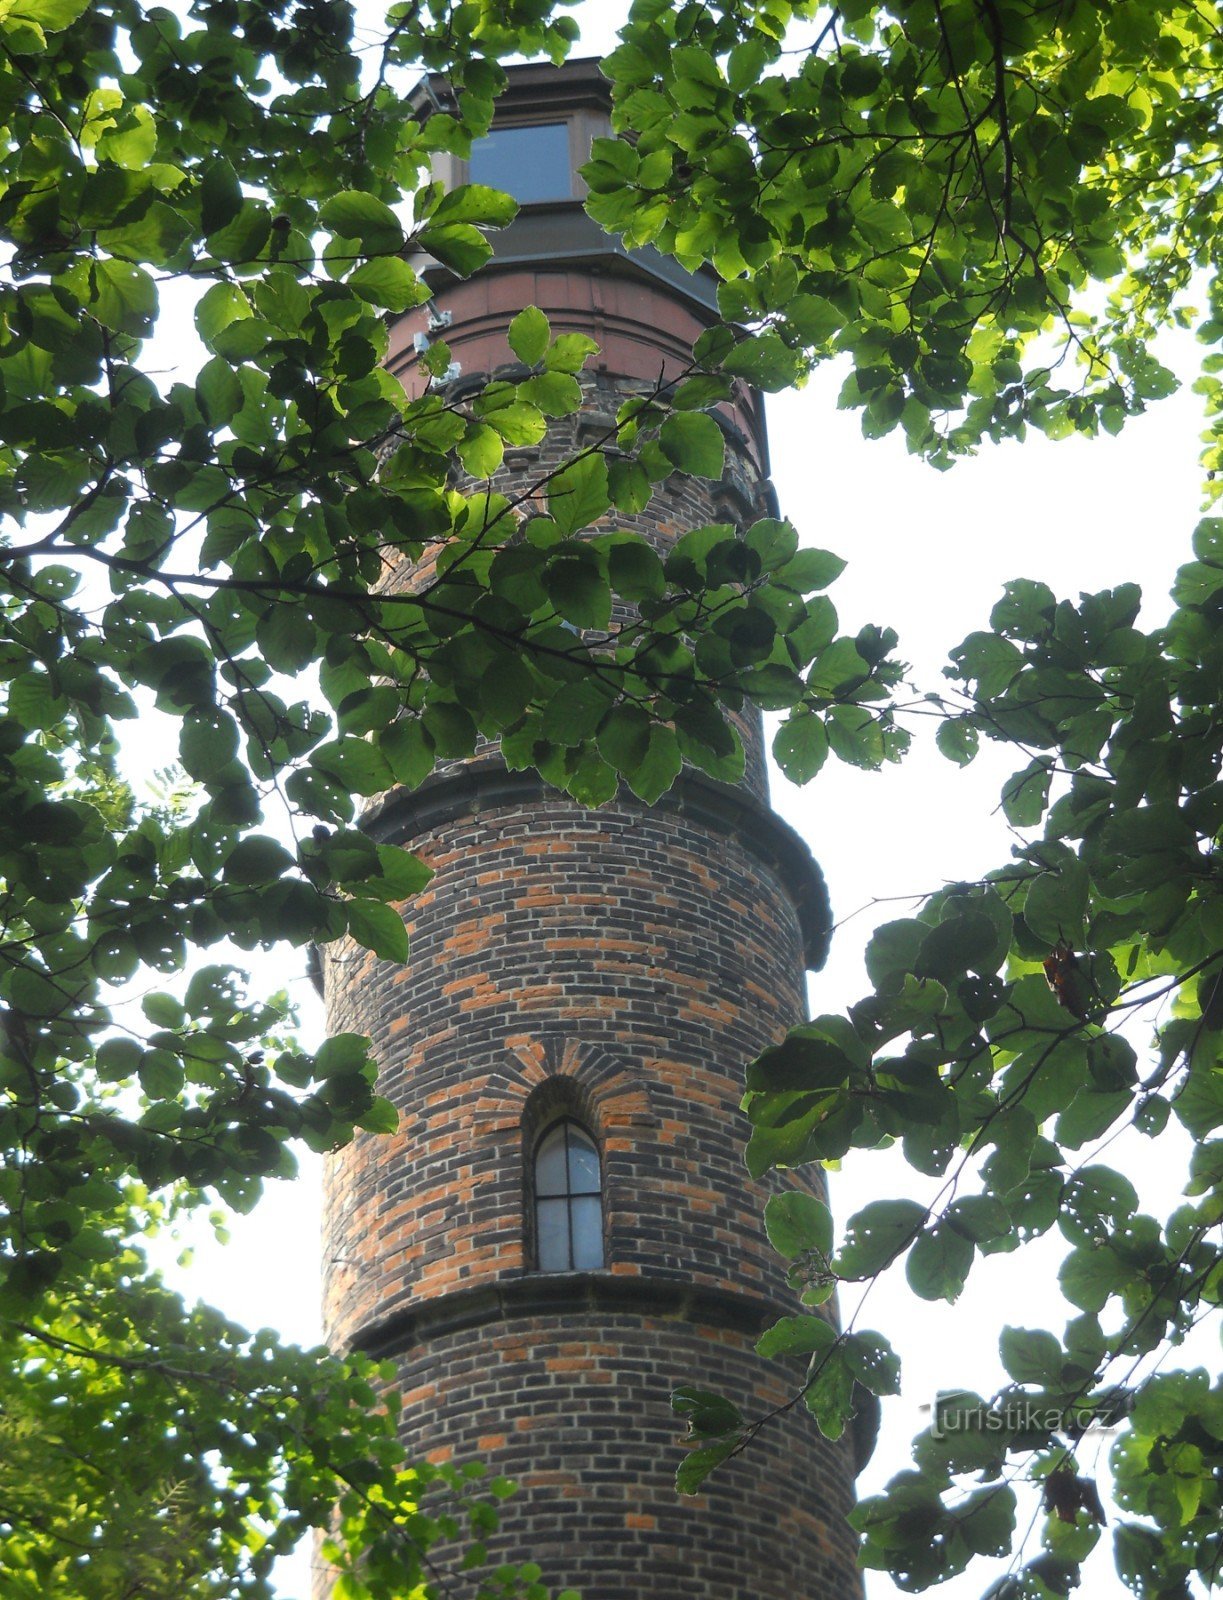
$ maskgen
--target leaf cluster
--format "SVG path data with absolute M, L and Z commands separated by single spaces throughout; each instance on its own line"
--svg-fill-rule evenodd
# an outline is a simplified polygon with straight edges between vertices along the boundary
M 1215 523 L 1208 518 L 1194 538 L 1198 559 L 1179 574 L 1172 622 L 1151 634 L 1135 626 L 1140 596 L 1133 586 L 1061 602 L 1041 583 L 1010 583 L 985 632 L 971 635 L 951 656 L 957 699 L 941 699 L 940 746 L 962 764 L 986 737 L 1022 753 L 1025 763 L 1003 787 L 1002 808 L 1021 836 L 1010 861 L 979 883 L 955 885 L 925 900 L 916 916 L 880 926 L 865 950 L 872 991 L 844 1016 L 821 1016 L 757 1058 L 746 1076 L 752 1172 L 839 1161 L 850 1151 L 900 1143 L 911 1169 L 930 1178 L 931 1199 L 879 1198 L 849 1218 L 838 1247 L 820 1206 L 797 1191 L 770 1205 L 770 1237 L 786 1257 L 808 1249 L 815 1264 L 790 1279 L 810 1305 L 823 1302 L 838 1282 L 864 1282 L 899 1266 L 919 1298 L 955 1302 L 976 1261 L 1056 1231 L 1067 1245 L 1058 1280 L 1073 1313 L 1063 1332 L 1005 1328 L 1000 1355 L 1013 1384 L 991 1398 L 953 1396 L 914 1447 L 915 1466 L 855 1511 L 865 1562 L 920 1590 L 979 1555 L 1010 1552 L 1015 1524 L 1014 1482 L 1019 1473 L 1047 1484 L 1044 1552 L 995 1592 L 1001 1596 L 1067 1594 L 1099 1536 L 1098 1498 L 1076 1474 L 1074 1451 L 1094 1426 L 1116 1429 L 1111 1462 L 1123 1520 L 1113 1532 L 1117 1569 L 1141 1597 L 1183 1592 L 1191 1576 L 1216 1581 L 1220 1392 L 1203 1373 L 1161 1369 L 1169 1351 L 1218 1310 L 1221 1290 L 1223 1014 L 1215 1002 L 1221 964 L 1215 795 L 1223 751 L 1215 710 L 1223 686 L 1213 582 Z M 1118 1133 L 1157 1141 L 1172 1120 L 1194 1141 L 1183 1202 L 1165 1218 L 1143 1212 L 1134 1183 L 1100 1158 Z M 770 1349 L 820 1348 L 789 1341 L 797 1324 L 846 1361 L 856 1341 L 811 1316 L 787 1319 L 764 1339 Z M 833 1436 L 855 1409 L 848 1387 L 829 1420 L 824 1358 L 800 1393 Z M 1132 1039 L 1145 1026 L 1152 1036 L 1145 1071 Z
M 673 6 L 638 0 L 607 65 L 615 90 L 619 139 L 597 140 L 587 174 L 591 214 L 631 245 L 654 244 L 690 267 L 715 267 L 725 327 L 708 339 L 705 353 L 764 389 L 785 388 L 821 360 L 842 356 L 850 366 L 840 404 L 860 409 L 868 438 L 902 429 L 909 447 L 942 466 L 988 439 L 1112 431 L 1176 385 L 1149 345 L 1156 328 L 1199 318 L 1189 298 L 1215 262 L 1219 15 L 1212 5 L 1049 7 L 1034 0 L 927 0 L 902 6 L 852 0 L 818 14 L 807 4 Z M 1213 344 L 1222 325 L 1212 310 L 1201 332 Z M 1217 410 L 1218 379 L 1206 381 Z

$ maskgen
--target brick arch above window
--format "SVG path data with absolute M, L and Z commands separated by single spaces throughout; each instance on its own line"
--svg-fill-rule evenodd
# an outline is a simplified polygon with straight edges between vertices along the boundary
M 571 1121 L 583 1127 L 599 1148 L 604 1130 L 599 1106 L 588 1085 L 581 1076 L 557 1073 L 542 1079 L 527 1094 L 522 1104 L 520 1119 L 524 1142 L 524 1152 L 531 1155 L 545 1133 L 554 1125 L 564 1121 Z
M 520 1103 L 517 1115 L 522 1117 L 527 1099 L 544 1093 L 546 1085 L 554 1085 L 549 1094 L 569 1097 L 575 1114 L 593 1128 L 600 1138 L 615 1128 L 640 1128 L 657 1126 L 659 1120 L 654 1104 L 654 1086 L 648 1063 L 630 1060 L 566 1035 L 546 1035 L 512 1040 L 504 1056 L 505 1093 Z

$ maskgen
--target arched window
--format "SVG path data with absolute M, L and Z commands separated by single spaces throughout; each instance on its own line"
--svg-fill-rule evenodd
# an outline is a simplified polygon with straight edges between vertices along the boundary
M 599 1155 L 594 1141 L 579 1124 L 567 1118 L 550 1126 L 535 1146 L 533 1174 L 536 1266 L 542 1272 L 601 1269 L 604 1263 L 601 1178 Z

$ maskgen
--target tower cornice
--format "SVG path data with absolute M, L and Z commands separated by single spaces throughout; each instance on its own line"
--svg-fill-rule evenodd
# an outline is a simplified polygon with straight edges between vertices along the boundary
M 652 809 L 639 802 L 623 784 L 616 799 L 618 804 L 679 813 L 695 824 L 734 839 L 751 855 L 774 871 L 796 911 L 803 938 L 804 957 L 808 970 L 818 971 L 826 961 L 831 933 L 831 911 L 825 879 L 806 842 L 761 799 L 743 787 L 727 784 L 687 769 Z M 503 809 L 516 809 L 552 798 L 567 804 L 566 799 L 533 770 L 509 770 L 497 756 L 490 756 L 437 771 L 415 790 L 396 789 L 381 797 L 367 812 L 361 825 L 377 842 L 403 844 L 434 833 L 457 818 Z

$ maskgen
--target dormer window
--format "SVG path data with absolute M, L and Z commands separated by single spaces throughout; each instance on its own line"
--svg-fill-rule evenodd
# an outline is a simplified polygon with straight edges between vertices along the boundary
M 469 181 L 486 185 L 509 194 L 521 203 L 530 203 L 570 199 L 574 194 L 570 143 L 570 126 L 566 121 L 536 125 L 508 126 L 496 128 L 488 135 L 473 141 L 468 169 Z

